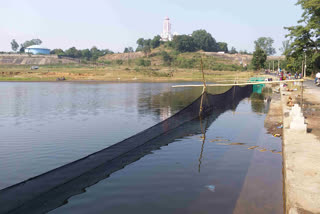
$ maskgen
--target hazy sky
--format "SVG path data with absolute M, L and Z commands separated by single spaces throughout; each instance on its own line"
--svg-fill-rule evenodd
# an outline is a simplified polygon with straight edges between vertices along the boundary
M 0 13 L 0 51 L 11 51 L 10 41 L 15 38 L 19 44 L 34 38 L 40 38 L 43 42 L 43 46 L 53 49 L 58 48 L 66 49 L 74 46 L 81 49 L 90 48 L 94 45 L 101 49 L 107 48 L 120 53 L 127 46 L 136 47 L 136 40 L 141 37 L 150 38 L 161 33 L 163 20 L 166 15 L 170 18 L 172 25 L 172 31 L 181 34 L 189 34 L 198 29 L 206 29 L 218 41 L 228 42 L 229 50 L 233 45 L 238 50 L 245 50 L 252 51 L 254 47 L 253 41 L 262 36 L 272 37 L 275 41 L 274 45 L 279 53 L 279 49 L 286 33 L 282 26 L 296 25 L 302 13 L 301 7 L 295 5 L 296 0 L 270 0 L 266 1 L 258 0 L 165 0 L 62 0 L 47 1 L 41 0 L 1 0 Z

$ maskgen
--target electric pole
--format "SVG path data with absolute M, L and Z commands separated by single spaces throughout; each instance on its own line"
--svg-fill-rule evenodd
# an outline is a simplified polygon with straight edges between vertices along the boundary
M 305 67 L 304 72 L 304 79 L 306 76 L 307 65 L 306 58 L 306 52 L 305 54 L 305 62 L 304 69 Z

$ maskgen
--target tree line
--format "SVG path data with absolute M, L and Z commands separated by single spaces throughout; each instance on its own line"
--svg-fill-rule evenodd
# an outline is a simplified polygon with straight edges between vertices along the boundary
M 296 26 L 284 27 L 289 32 L 286 36 L 287 40 L 283 41 L 280 50 L 286 58 L 281 64 L 281 68 L 293 73 L 297 72 L 298 73 L 302 72 L 304 66 L 306 66 L 306 75 L 313 75 L 320 71 L 320 4 L 320 0 L 298 0 L 296 4 L 302 7 L 303 12 L 301 18 Z M 264 37 L 262 37 L 255 41 L 255 50 L 253 54 L 252 64 L 254 69 L 257 70 L 267 67 L 266 63 L 267 55 L 271 55 L 275 53 L 275 49 L 272 47 L 273 39 Z
M 19 45 L 17 41 L 14 38 L 11 42 L 11 46 L 12 50 L 16 52 L 16 51 L 20 51 L 18 52 L 23 53 L 26 47 L 28 47 L 34 45 L 38 45 L 42 44 L 42 41 L 40 39 L 36 39 L 28 40 L 23 43 L 22 43 Z
M 92 61 L 96 61 L 98 58 L 107 54 L 113 54 L 114 52 L 108 49 L 99 49 L 95 46 L 94 46 L 90 49 L 78 49 L 74 47 L 72 47 L 64 51 L 61 49 L 54 49 L 50 51 L 50 54 L 55 54 L 59 56 L 62 56 L 74 58 L 78 58 L 83 60 Z
M 74 47 L 65 50 L 59 49 L 54 49 L 50 51 L 50 54 L 55 54 L 59 56 L 71 57 L 72 58 L 77 58 L 89 61 L 95 61 L 100 57 L 105 55 L 114 53 L 114 52 L 108 49 L 99 49 L 95 46 L 94 46 L 90 49 L 78 49 Z M 24 53 L 25 49 L 26 48 L 33 45 L 39 45 L 43 43 L 40 39 L 36 39 L 28 40 L 23 43 L 19 45 L 17 41 L 14 38 L 11 42 L 11 47 L 13 51 L 17 52 Z
M 161 37 L 158 35 L 152 39 L 148 39 L 140 38 L 136 41 L 137 45 L 136 51 L 143 51 L 147 55 L 152 51 L 150 50 L 156 48 L 163 44 L 168 47 L 172 48 L 177 51 L 182 52 L 193 52 L 201 50 L 209 52 L 217 52 L 222 51 L 226 53 L 237 53 L 236 49 L 233 46 L 230 51 L 228 48 L 228 44 L 224 42 L 217 42 L 213 36 L 204 29 L 193 31 L 192 35 L 175 35 L 172 41 L 165 42 L 161 41 Z M 128 48 L 126 48 L 124 52 L 128 52 Z
M 307 67 L 306 72 L 308 75 L 313 74 L 320 71 L 320 6 L 320 0 L 298 0 L 296 5 L 300 5 L 303 11 L 301 18 L 296 26 L 284 27 L 289 32 L 286 36 L 290 40 L 283 42 L 283 50 L 287 60 L 287 68 L 295 72 L 299 72 L 303 69 L 301 67 L 303 63 Z

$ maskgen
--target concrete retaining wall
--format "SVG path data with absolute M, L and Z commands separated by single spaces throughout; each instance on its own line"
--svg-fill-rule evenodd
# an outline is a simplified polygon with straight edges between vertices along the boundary
M 283 111 L 283 141 L 284 185 L 286 213 L 292 214 L 301 213 L 320 213 L 320 142 L 315 135 L 306 132 L 307 126 L 305 118 L 299 106 L 291 107 L 287 106 L 287 101 L 289 96 L 297 96 L 292 92 L 288 92 L 281 88 L 281 99 Z
M 56 55 L 38 55 L 18 54 L 0 54 L 0 65 L 37 65 L 56 64 L 69 64 L 78 63 L 78 60 L 71 59 L 67 58 L 61 58 L 61 59 Z

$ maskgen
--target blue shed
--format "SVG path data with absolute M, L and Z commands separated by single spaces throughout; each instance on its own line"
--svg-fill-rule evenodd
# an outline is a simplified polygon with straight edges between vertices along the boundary
M 33 45 L 25 48 L 25 53 L 38 54 L 49 55 L 50 53 L 50 49 L 43 47 L 39 45 Z

